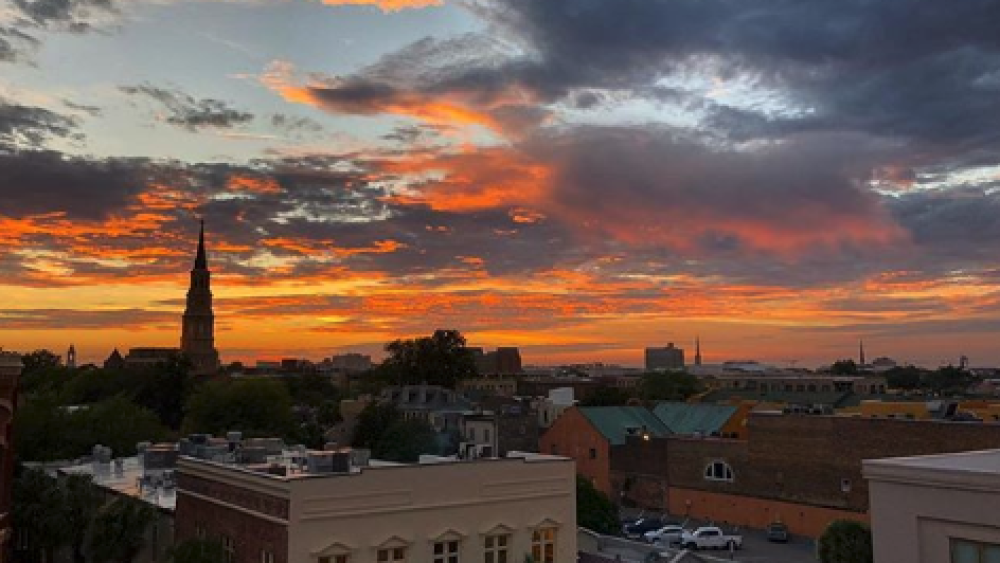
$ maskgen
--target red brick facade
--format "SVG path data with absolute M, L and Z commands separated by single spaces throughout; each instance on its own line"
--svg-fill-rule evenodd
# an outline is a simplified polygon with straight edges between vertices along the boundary
M 611 462 L 610 458 L 611 448 L 608 441 L 577 408 L 566 409 L 540 439 L 540 452 L 544 454 L 554 454 L 573 458 L 576 462 L 577 473 L 591 480 L 596 488 L 608 495 L 612 494 L 610 474 Z
M 261 563 L 263 550 L 273 554 L 275 563 L 288 563 L 288 525 L 274 521 L 288 518 L 289 504 L 287 500 L 208 480 L 181 473 L 178 477 L 175 538 L 178 542 L 198 537 L 199 533 L 216 538 L 229 537 L 235 542 L 235 563 Z

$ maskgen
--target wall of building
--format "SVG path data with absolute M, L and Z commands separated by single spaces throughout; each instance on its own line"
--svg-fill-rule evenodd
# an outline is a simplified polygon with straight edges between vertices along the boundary
M 608 441 L 577 408 L 571 408 L 562 413 L 556 421 L 540 438 L 540 453 L 571 457 L 576 463 L 576 472 L 592 481 L 595 487 L 609 496 L 613 495 L 610 476 L 611 460 L 610 461 L 611 449 Z
M 372 468 L 353 475 L 299 479 L 291 482 L 292 510 L 290 517 L 289 561 L 315 563 L 318 554 L 334 545 L 336 549 L 349 549 L 352 563 L 375 563 L 377 546 L 394 545 L 405 547 L 409 561 L 430 563 L 434 542 L 440 538 L 453 538 L 460 542 L 460 561 L 483 561 L 484 536 L 493 533 L 509 534 L 512 539 L 507 561 L 522 561 L 531 551 L 531 530 L 540 527 L 556 529 L 556 562 L 574 563 L 576 559 L 575 471 L 569 459 L 526 461 L 519 459 L 496 459 L 468 463 Z
M 814 537 L 818 537 L 832 521 L 840 519 L 867 521 L 867 515 L 863 513 L 812 506 L 733 494 L 717 493 L 699 490 L 671 487 L 668 493 L 670 514 L 714 521 L 718 524 L 762 529 L 772 522 L 781 522 L 787 525 L 792 534 Z

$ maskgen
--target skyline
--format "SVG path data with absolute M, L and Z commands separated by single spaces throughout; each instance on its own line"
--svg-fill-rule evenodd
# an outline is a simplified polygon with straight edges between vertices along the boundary
M 211 251 L 219 348 L 224 360 L 287 356 L 325 357 L 337 350 L 377 351 L 387 341 L 455 327 L 475 346 L 520 346 L 527 363 L 641 363 L 642 348 L 673 342 L 690 351 L 698 334 L 707 362 L 744 358 L 809 366 L 855 357 L 859 338 L 869 354 L 932 367 L 967 354 L 973 365 L 1000 365 L 1000 136 L 1000 44 L 989 22 L 1000 19 L 1000 3 L 965 1 L 914 9 L 914 1 L 757 3 L 615 0 L 532 2 L 528 0 L 187 0 L 18 0 L 0 14 L 0 296 L 0 346 L 18 350 L 77 347 L 81 363 L 102 360 L 113 347 L 176 345 L 198 217 L 206 220 Z

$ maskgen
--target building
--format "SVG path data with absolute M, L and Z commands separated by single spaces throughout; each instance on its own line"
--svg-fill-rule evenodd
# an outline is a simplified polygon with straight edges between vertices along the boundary
M 492 396 L 513 397 L 517 391 L 517 381 L 515 377 L 492 376 L 473 378 L 460 380 L 458 384 L 458 389 L 468 396 L 472 397 L 477 396 Z
M 120 370 L 125 368 L 125 362 L 123 357 L 116 347 L 109 355 L 109 357 L 104 361 L 103 366 L 105 370 Z
M 666 436 L 671 431 L 645 407 L 574 407 L 566 410 L 540 438 L 540 451 L 546 454 L 567 456 L 576 460 L 576 469 L 579 474 L 591 480 L 595 487 L 606 494 L 612 495 L 611 476 L 611 456 L 613 447 L 623 445 L 629 435 L 643 439 Z
M 460 461 L 437 458 L 422 464 L 396 464 L 366 460 L 357 451 L 307 452 L 302 460 L 272 458 L 268 463 L 241 465 L 184 457 L 179 460 L 176 538 L 180 541 L 198 537 L 220 538 L 231 563 L 451 563 L 455 561 L 516 562 L 531 554 L 539 563 L 574 563 L 577 559 L 574 467 L 570 459 L 530 454 L 513 458 Z
M 163 347 L 138 347 L 130 349 L 122 361 L 122 366 L 126 368 L 139 369 L 149 368 L 172 360 L 180 356 L 181 350 L 177 348 Z M 106 365 L 113 360 L 110 357 Z
M 685 368 L 684 352 L 682 348 L 675 347 L 673 343 L 669 343 L 666 347 L 654 348 L 645 348 L 645 367 L 647 371 L 681 369 Z
M 329 358 L 329 366 L 332 371 L 353 374 L 361 373 L 372 369 L 373 363 L 370 355 L 355 353 L 347 353 L 343 354 L 338 354 L 334 355 Z
M 496 376 L 497 375 L 516 375 L 522 373 L 522 362 L 518 347 L 499 347 L 494 351 L 486 352 L 481 348 L 475 347 L 467 348 L 472 354 L 476 364 L 477 370 L 480 375 Z
M 10 541 L 12 533 L 11 511 L 13 504 L 13 483 L 15 454 L 13 437 L 13 421 L 17 406 L 19 382 L 23 366 L 21 355 L 13 352 L 6 352 L 0 349 L 0 562 L 6 563 L 10 547 Z
M 1000 560 L 1000 467 L 1000 449 L 952 454 L 873 460 L 864 461 L 864 475 L 869 483 L 869 488 L 875 561 L 882 563 L 989 563 Z
M 540 428 L 545 429 L 549 428 L 560 415 L 565 411 L 576 404 L 575 391 L 573 387 L 560 387 L 549 390 L 547 397 L 536 400 L 538 419 L 538 424 Z
M 72 343 L 67 351 L 66 362 L 66 368 L 73 369 L 77 368 L 77 353 L 74 345 Z
M 666 507 L 671 514 L 759 528 L 777 520 L 785 523 L 793 534 L 817 537 L 833 519 L 868 520 L 869 488 L 862 474 L 862 461 L 871 459 L 968 451 L 1000 447 L 1000 424 L 794 414 L 752 413 L 746 420 L 746 437 L 743 441 L 725 438 L 670 435 L 643 440 L 631 437 L 609 451 L 612 498 L 623 498 L 645 507 Z
M 472 403 L 456 391 L 439 386 L 427 385 L 407 385 L 409 386 L 388 387 L 383 390 L 380 400 L 393 403 L 406 419 L 415 419 L 424 421 L 431 425 L 436 431 L 441 432 L 452 430 L 459 430 L 461 416 L 474 411 Z
M 181 350 L 192 363 L 193 373 L 202 375 L 217 373 L 220 367 L 219 355 L 215 347 L 214 338 L 214 314 L 212 306 L 211 275 L 207 262 L 204 231 L 204 221 L 202 221 L 194 266 L 190 273 L 190 286 L 187 293 L 186 306 L 182 319 Z

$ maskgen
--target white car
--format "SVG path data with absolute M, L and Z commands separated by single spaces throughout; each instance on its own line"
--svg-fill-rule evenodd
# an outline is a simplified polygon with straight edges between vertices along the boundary
M 659 545 L 664 545 L 668 546 L 679 543 L 685 531 L 683 527 L 679 525 L 667 525 L 659 529 L 644 534 L 644 538 L 646 542 Z
M 685 531 L 680 541 L 681 546 L 686 549 L 740 549 L 742 546 L 742 536 L 738 535 L 726 535 L 719 527 L 711 526 L 707 526 L 698 528 L 692 532 Z

